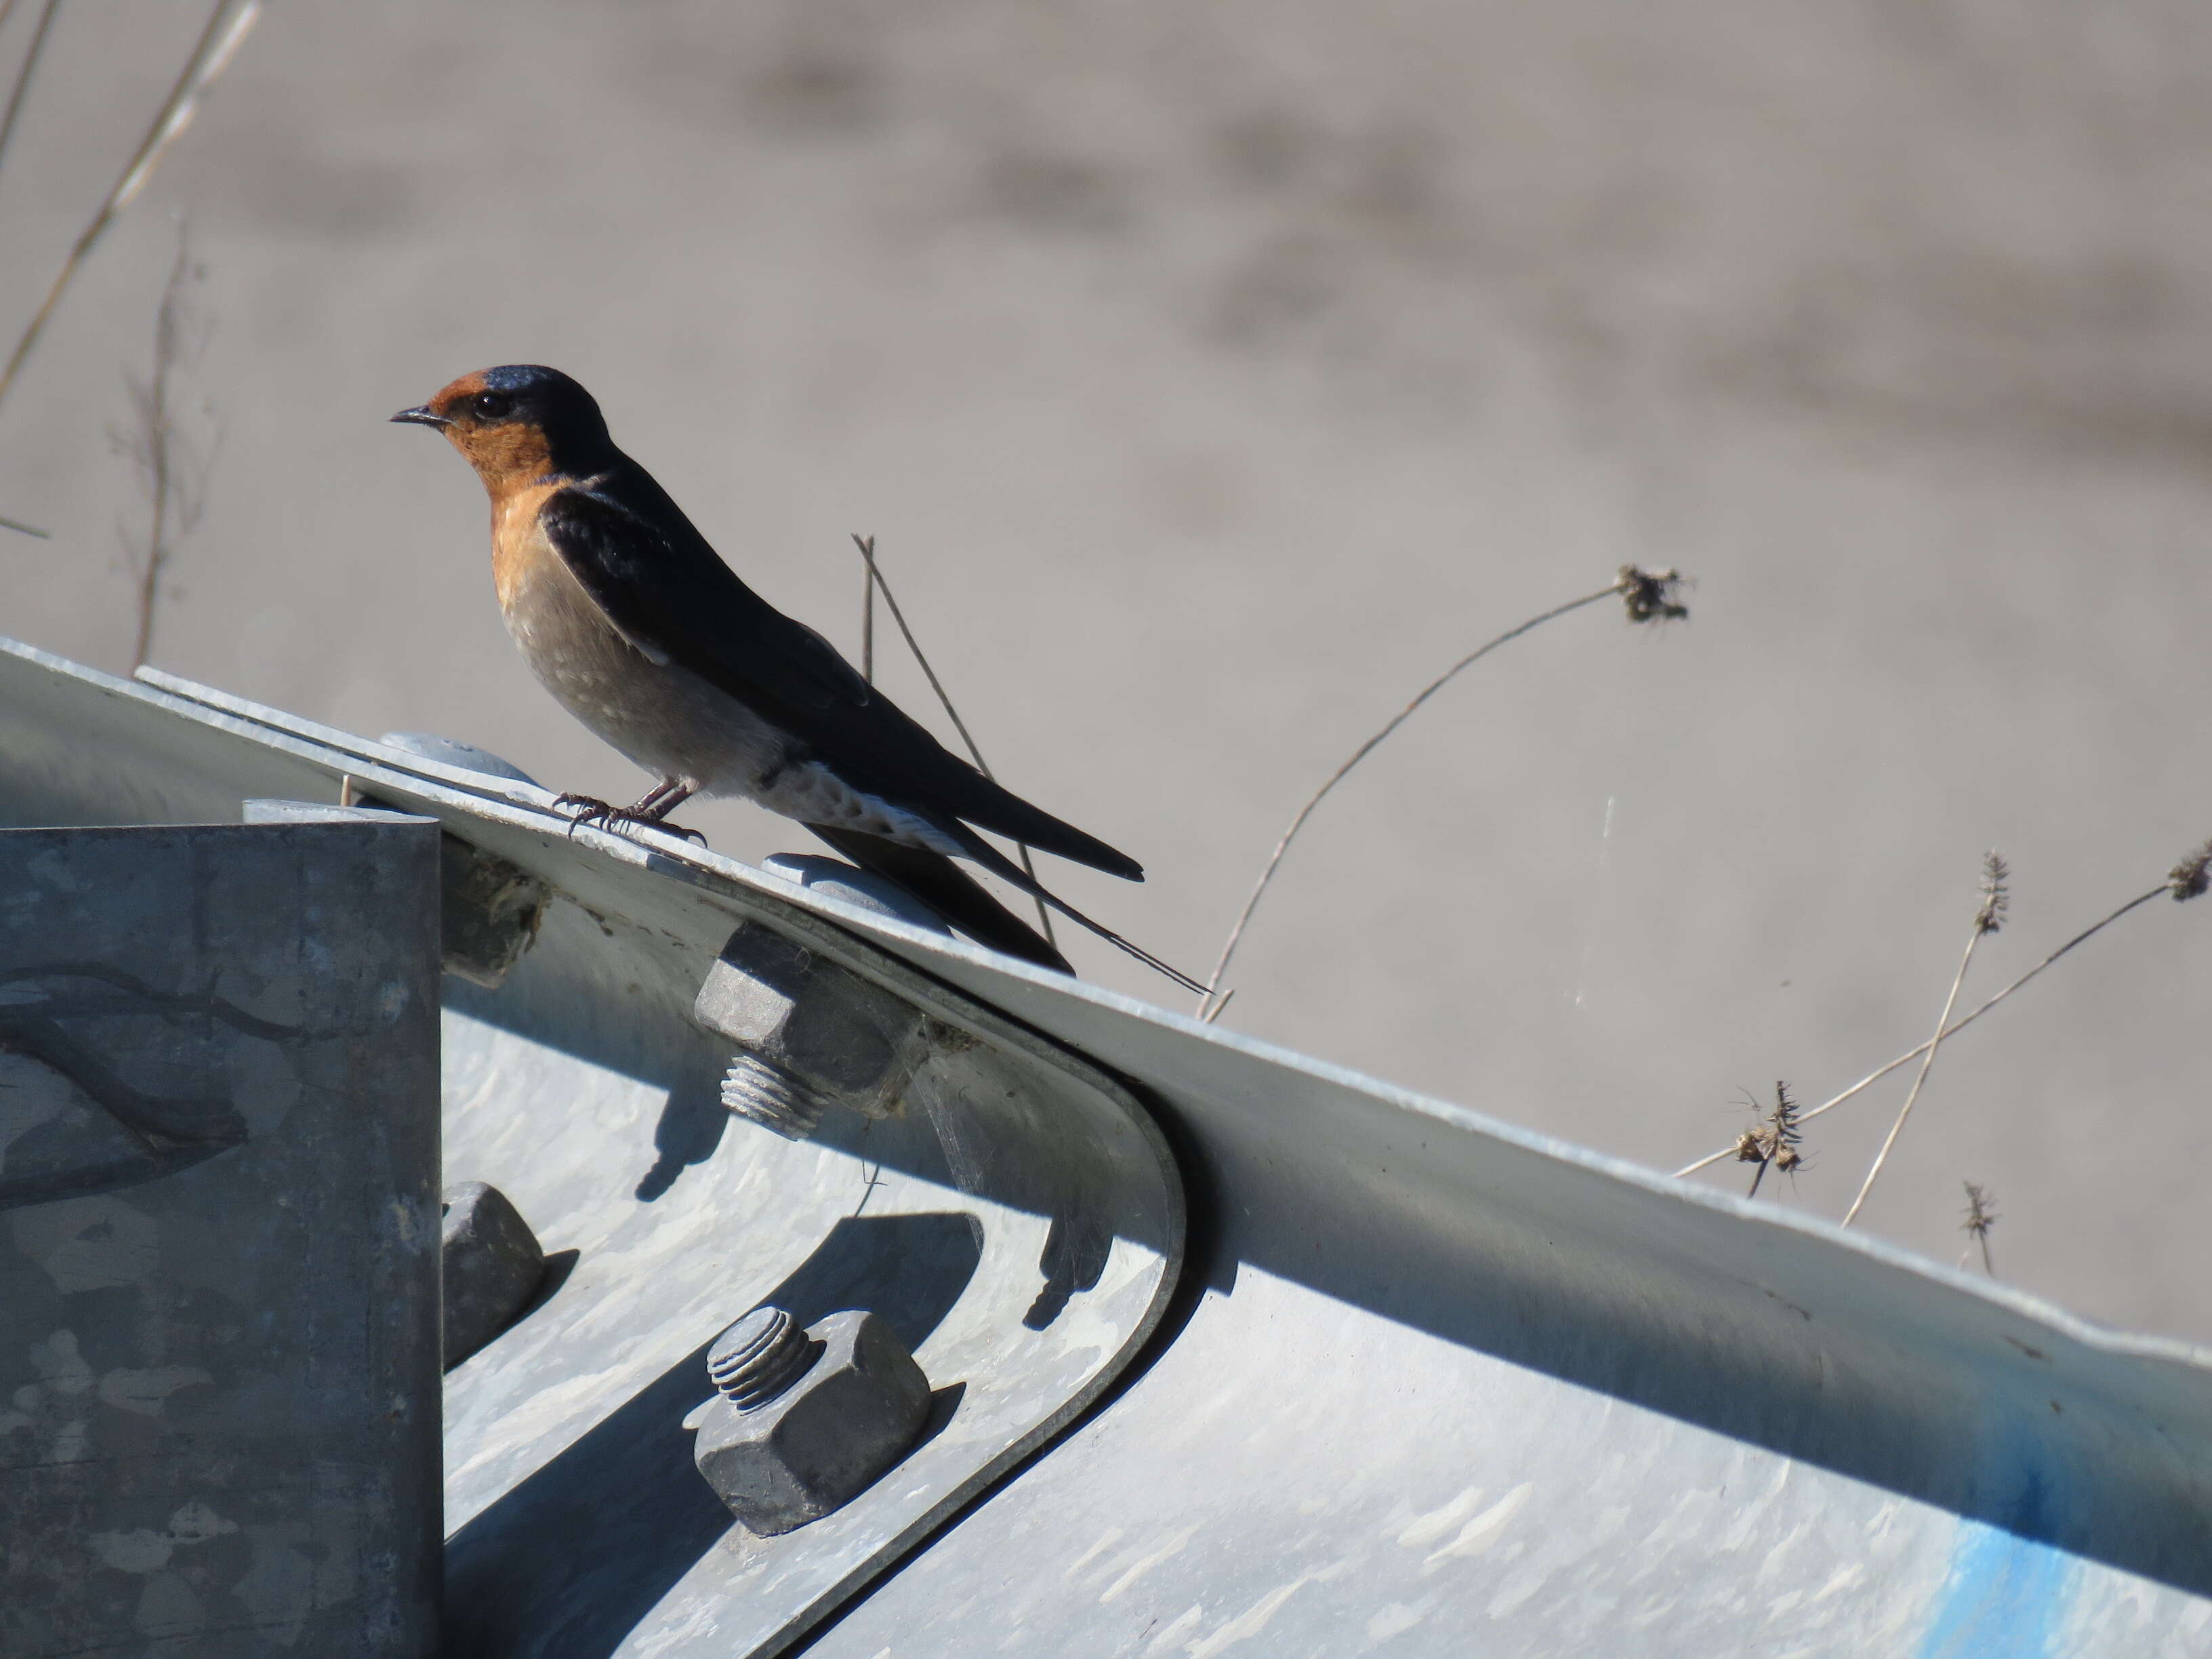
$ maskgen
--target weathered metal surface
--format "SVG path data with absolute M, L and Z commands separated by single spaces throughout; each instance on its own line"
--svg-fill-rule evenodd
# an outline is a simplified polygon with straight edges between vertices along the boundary
M 507 986 L 447 1015 L 448 1158 L 492 1176 L 538 1224 L 549 1248 L 580 1253 L 561 1290 L 450 1380 L 448 1396 L 449 1639 L 488 1654 L 775 1652 L 1072 1419 L 1126 1363 L 1162 1312 L 1180 1248 L 1180 1194 L 1151 1127 L 1109 1084 L 983 1010 L 825 933 L 810 943 L 882 978 L 967 1040 L 935 1048 L 910 1084 L 904 1110 L 880 1121 L 836 1112 L 811 1141 L 792 1143 L 729 1115 L 716 1092 L 730 1046 L 690 1024 L 688 998 L 720 944 L 698 916 L 660 915 L 647 934 L 611 911 L 562 903 Z M 848 1308 L 888 1320 L 936 1386 L 921 1443 L 894 1470 L 836 1513 L 784 1537 L 754 1537 L 738 1526 L 695 1471 L 687 1417 L 713 1393 L 702 1364 L 708 1346 L 734 1318 L 768 1303 L 809 1324 Z M 646 963 L 669 951 L 678 920 L 692 930 L 679 958 L 684 1000 L 649 1000 Z
M 590 1185 L 580 1165 L 651 1132 L 656 1157 L 635 1189 L 708 1206 L 743 1239 L 697 1223 L 672 1254 L 654 1243 L 581 1291 L 574 1316 L 613 1356 L 578 1394 L 526 1406 L 590 1431 L 561 1431 L 598 1468 L 635 1468 L 644 1424 L 689 1402 L 672 1336 L 641 1339 L 620 1287 L 641 1278 L 684 1273 L 732 1281 L 726 1317 L 778 1299 L 798 1246 L 759 1222 L 774 1208 L 797 1238 L 823 1239 L 846 1216 L 912 1228 L 880 1271 L 933 1261 L 951 1236 L 909 1218 L 962 1207 L 946 1146 L 994 1155 L 995 1133 L 914 1133 L 915 1112 L 840 1139 L 834 1115 L 811 1143 L 744 1133 L 684 1101 L 710 1089 L 717 1056 L 688 1048 L 683 1016 L 718 938 L 700 915 L 753 914 L 836 953 L 837 938 L 865 938 L 892 966 L 858 951 L 841 962 L 894 983 L 896 961 L 1142 1091 L 1165 1114 L 1192 1182 L 1195 1221 L 1188 1307 L 1113 1403 L 881 1582 L 815 1642 L 820 1653 L 2194 1654 L 2212 1650 L 2212 1362 L 2186 1345 L 2131 1337 L 1816 1221 L 1685 1185 L 842 906 L 659 838 L 642 847 L 545 827 L 542 798 L 229 702 L 178 724 L 252 716 L 236 728 L 291 765 L 319 744 L 380 789 L 528 864 L 578 902 L 558 904 L 501 994 L 508 1023 L 457 1044 L 481 1093 L 457 1097 L 452 1121 L 544 1182 L 549 1196 Z M 663 1581 L 630 1571 L 564 1652 L 680 1651 L 727 1615 L 691 1576 L 716 1548 L 715 1517 L 662 1518 Z M 919 1350 L 933 1381 L 971 1376 L 1004 1319 L 963 1349 L 939 1327 Z M 575 1522 L 644 1558 L 643 1523 L 578 1508 Z M 599 1229 L 619 1212 L 603 1190 L 555 1202 Z M 875 1496 L 782 1541 L 846 1550 L 835 1529 Z M 751 1640 L 741 1612 L 712 1633 L 732 1653 Z
M 812 1650 L 829 1656 L 915 1651 L 1187 1654 L 1494 1653 L 1503 1655 L 2203 1655 L 2212 1645 L 2212 1356 L 2188 1345 L 2105 1330 L 2033 1298 L 1796 1213 L 1747 1205 L 1116 998 L 945 960 L 941 971 L 1065 1040 L 1141 1086 L 1197 1148 L 1192 1276 L 1207 1286 L 1173 1342 L 1113 1407 L 885 1584 Z M 990 1610 L 956 1640 L 945 1609 Z
M 797 1637 L 1069 1424 L 1134 1356 L 1164 1310 L 1181 1253 L 1182 1198 L 1172 1161 L 1144 1111 L 1103 1075 L 853 935 L 854 910 L 734 864 L 669 858 L 683 842 L 570 830 L 544 790 L 345 737 L 231 699 L 198 705 L 20 653 L 0 655 L 0 762 L 20 746 L 30 788 L 82 810 L 206 813 L 239 793 L 336 797 L 343 781 L 391 806 L 439 816 L 450 831 L 548 881 L 557 891 L 536 944 L 495 992 L 447 980 L 447 1159 L 512 1196 L 551 1252 L 538 1307 L 447 1381 L 449 1642 L 481 1654 L 773 1652 Z M 889 1321 L 937 1387 L 921 1442 L 895 1471 L 836 1513 L 782 1539 L 746 1536 L 697 1476 L 684 1417 L 711 1394 L 700 1362 L 714 1334 L 766 1300 L 812 1321 L 847 1307 Z M 947 1028 L 895 1114 L 878 1122 L 840 1112 L 803 1146 L 730 1119 L 714 1092 L 732 1048 L 692 1023 L 693 1000 L 723 942 L 742 921 L 767 922 Z M 110 802 L 100 771 L 179 742 L 198 763 Z M 43 731 L 94 729 L 100 740 L 46 768 Z
M 439 1576 L 440 1384 L 436 1340 L 437 1043 L 436 834 L 430 823 L 353 823 L 0 831 L 0 1650 L 14 1658 L 147 1652 L 238 1659 L 285 1652 L 421 1659 L 434 1644 Z M 27 803 L 1 783 L 7 816 L 20 820 Z

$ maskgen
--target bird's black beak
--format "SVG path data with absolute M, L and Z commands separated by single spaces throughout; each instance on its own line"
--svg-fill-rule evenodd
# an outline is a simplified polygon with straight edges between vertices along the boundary
M 443 428 L 451 424 L 449 418 L 436 414 L 428 404 L 402 410 L 389 418 L 393 422 L 421 424 L 434 428 Z

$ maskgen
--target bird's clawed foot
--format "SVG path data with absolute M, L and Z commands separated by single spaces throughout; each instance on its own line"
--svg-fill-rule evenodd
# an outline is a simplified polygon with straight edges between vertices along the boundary
M 666 792 L 658 790 L 631 807 L 619 808 L 603 799 L 579 793 L 563 793 L 554 802 L 555 810 L 569 811 L 570 834 L 580 824 L 596 823 L 610 833 L 627 835 L 633 826 L 659 830 L 706 847 L 708 838 L 700 831 L 666 822 L 661 815 L 676 803 L 658 803 L 654 798 Z

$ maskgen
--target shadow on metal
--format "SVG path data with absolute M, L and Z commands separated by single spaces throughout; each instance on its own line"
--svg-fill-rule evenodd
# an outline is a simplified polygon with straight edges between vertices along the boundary
M 720 1099 L 720 1084 L 725 1063 L 720 1052 L 686 1032 L 684 1041 L 690 1063 L 670 1088 L 653 1133 L 653 1161 L 638 1182 L 633 1194 L 641 1202 L 652 1202 L 662 1197 L 690 1168 L 704 1164 L 714 1155 L 731 1124 L 731 1115 Z
M 181 1053 L 210 1053 L 226 1031 L 268 1042 L 305 1042 L 330 1035 L 263 1021 L 212 994 L 161 993 L 130 974 L 99 963 L 53 962 L 29 964 L 0 981 L 0 1055 L 19 1056 L 31 1069 L 1 1086 L 17 1095 L 9 1142 L 1 1152 L 0 1210 L 137 1186 L 177 1172 L 246 1143 L 249 1127 L 228 1099 L 167 1094 L 133 1086 L 78 1035 L 88 1024 L 111 1034 L 115 1018 L 157 1018 Z
M 686 1415 L 713 1394 L 704 1360 L 719 1329 L 574 1443 L 490 1505 L 447 1541 L 446 1642 L 448 1651 L 469 1654 L 537 1650 L 574 1659 L 604 1659 L 736 1523 L 694 1467 Z M 761 1301 L 787 1310 L 802 1328 L 834 1310 L 874 1310 L 890 1322 L 909 1347 L 921 1346 L 961 1297 L 981 1259 L 981 1224 L 964 1212 L 842 1218 L 813 1253 Z M 963 1384 L 939 1389 L 931 1422 L 916 1450 L 951 1420 Z

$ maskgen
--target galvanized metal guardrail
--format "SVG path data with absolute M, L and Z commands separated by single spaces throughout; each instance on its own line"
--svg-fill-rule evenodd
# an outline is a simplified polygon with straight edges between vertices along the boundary
M 2118 1332 L 1822 1223 L 1747 1205 L 989 954 L 678 843 L 568 832 L 542 789 L 357 738 L 171 679 L 131 685 L 16 647 L 0 656 L 0 813 L 13 823 L 234 817 L 242 797 L 358 798 L 440 820 L 489 906 L 471 954 L 446 975 L 446 1173 L 499 1185 L 560 1263 L 538 1306 L 447 1379 L 448 1633 L 466 1651 L 539 1654 L 930 1653 L 2021 1654 L 2212 1652 L 2212 1355 Z M 738 1529 L 690 1466 L 684 1419 L 712 1392 L 699 1362 L 715 1332 L 757 1301 L 865 1306 L 904 1325 L 939 1401 L 923 1447 L 847 1510 L 772 1540 Z M 702 982 L 738 923 L 761 927 L 964 1035 L 894 1117 L 831 1110 L 812 1140 L 787 1141 L 723 1110 L 717 1080 L 732 1048 L 692 1018 Z M 503 971 L 496 939 L 538 887 L 548 896 L 530 947 Z

